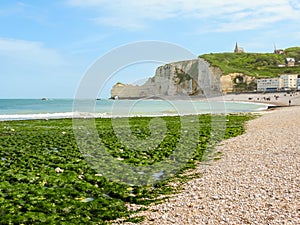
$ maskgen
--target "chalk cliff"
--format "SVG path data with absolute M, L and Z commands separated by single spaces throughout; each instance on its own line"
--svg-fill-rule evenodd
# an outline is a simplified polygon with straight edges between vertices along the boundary
M 222 76 L 222 71 L 217 67 L 211 66 L 208 62 L 201 58 L 190 60 L 171 63 L 158 67 L 154 76 L 150 78 L 142 85 L 136 85 L 116 83 L 111 90 L 111 97 L 116 98 L 116 97 L 128 99 L 129 98 L 160 97 L 193 96 L 206 97 L 215 95 L 219 95 L 225 92 L 230 92 L 234 90 L 234 86 L 236 86 L 236 77 L 239 77 L 238 82 L 249 82 L 248 78 L 240 74 L 233 74 L 226 76 Z M 243 80 L 239 78 L 243 76 Z

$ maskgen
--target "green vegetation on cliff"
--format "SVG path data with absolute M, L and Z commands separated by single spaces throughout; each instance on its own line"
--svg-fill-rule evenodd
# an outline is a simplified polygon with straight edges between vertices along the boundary
M 297 62 L 300 61 L 300 47 L 292 47 L 284 50 L 285 54 L 263 53 L 212 53 L 199 56 L 209 62 L 213 66 L 217 66 L 222 70 L 224 75 L 231 73 L 242 73 L 250 76 L 254 76 L 258 78 L 269 77 L 275 77 L 280 74 L 289 73 L 300 73 L 300 64 Z M 278 65 L 285 65 L 285 58 L 295 58 L 296 63 L 294 67 L 278 67 Z

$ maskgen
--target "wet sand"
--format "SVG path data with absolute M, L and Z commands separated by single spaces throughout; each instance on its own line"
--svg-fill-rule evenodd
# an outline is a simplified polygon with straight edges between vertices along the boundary
M 295 106 L 296 105 L 300 106 L 300 92 L 298 92 L 294 94 L 288 94 L 284 92 L 282 93 L 266 93 L 264 94 L 260 93 L 254 94 L 256 93 L 250 94 L 232 94 L 224 95 L 221 97 L 216 97 L 211 99 L 214 100 L 218 100 L 218 99 L 226 101 L 239 101 L 246 102 L 263 103 L 280 106 L 289 106 L 289 101 L 291 101 L 291 106 Z M 278 95 L 278 98 L 273 97 Z M 271 100 L 266 100 L 269 98 Z

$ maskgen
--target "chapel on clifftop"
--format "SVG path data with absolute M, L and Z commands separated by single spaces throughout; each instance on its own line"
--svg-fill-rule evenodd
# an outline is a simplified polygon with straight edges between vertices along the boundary
M 234 53 L 244 53 L 244 49 L 241 47 L 239 47 L 237 42 L 236 41 L 235 50 L 234 48 Z

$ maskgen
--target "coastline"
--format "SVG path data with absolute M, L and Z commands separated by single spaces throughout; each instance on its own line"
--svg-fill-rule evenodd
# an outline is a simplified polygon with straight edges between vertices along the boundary
M 224 101 L 234 101 L 241 102 L 239 101 L 245 102 L 262 103 L 277 106 L 289 106 L 289 100 L 291 100 L 291 106 L 300 106 L 300 92 L 296 92 L 295 94 L 288 94 L 284 92 L 280 92 L 278 93 L 268 93 L 262 94 L 264 93 L 238 94 L 232 94 L 224 95 L 223 97 Z M 278 96 L 278 98 L 277 99 L 273 96 Z M 266 100 L 269 98 L 271 100 Z M 217 98 L 212 98 L 215 99 Z
M 299 157 L 299 146 L 298 129 L 300 121 L 296 121 L 300 115 L 300 106 L 282 108 L 272 111 L 264 111 L 263 116 L 248 123 L 247 133 L 221 143 L 217 150 L 223 153 L 218 161 L 213 161 L 202 164 L 197 168 L 196 172 L 203 174 L 203 177 L 191 180 L 185 183 L 183 191 L 165 203 L 151 206 L 150 211 L 142 212 L 148 219 L 141 224 L 220 224 L 225 223 L 229 224 L 260 223 L 276 224 L 281 223 L 287 219 L 297 225 L 299 216 L 299 199 L 295 193 L 299 193 L 297 176 Z M 18 134 L 17 129 L 8 127 L 3 129 L 9 129 L 10 135 Z M 65 137 L 58 140 L 65 140 L 67 131 L 61 130 L 58 134 Z M 257 197 L 261 202 L 256 202 Z
M 99 101 L 94 112 L 84 112 L 80 107 L 78 111 L 69 111 L 64 109 L 70 106 L 72 100 L 68 100 L 67 105 L 66 102 L 60 103 L 58 102 L 51 107 L 53 103 L 45 108 L 45 104 L 43 103 L 39 105 L 42 101 L 38 103 L 35 102 L 33 106 L 30 105 L 25 107 L 25 109 L 16 107 L 9 110 L 3 110 L 0 114 L 0 121 L 20 120 L 49 119 L 76 118 L 109 118 L 132 117 L 150 117 L 195 115 L 208 114 L 218 114 L 242 112 L 256 112 L 267 109 L 270 104 L 266 104 L 261 102 L 231 101 L 225 101 L 223 96 L 216 98 L 178 98 L 155 100 L 145 100 L 143 101 L 127 100 L 108 101 L 104 100 L 103 102 Z M 6 105 L 0 105 L 5 109 Z M 26 105 L 25 101 L 22 105 Z M 31 106 L 33 110 L 29 110 Z M 13 101 L 11 105 L 15 104 Z
M 1 146 L 0 164 L 3 169 L 1 185 L 4 196 L 1 200 L 0 210 L 3 212 L 0 221 L 5 224 L 8 220 L 14 223 L 46 223 L 51 224 L 66 221 L 72 224 L 83 224 L 96 223 L 103 224 L 118 218 L 123 218 L 133 214 L 126 207 L 127 203 L 140 203 L 147 205 L 151 202 L 156 201 L 157 194 L 171 193 L 170 189 L 164 187 L 163 182 L 156 185 L 136 186 L 132 185 L 136 178 L 143 179 L 149 179 L 144 173 L 132 174 L 122 183 L 123 171 L 120 173 L 122 177 L 118 179 L 109 179 L 110 170 L 116 171 L 120 169 L 119 160 L 139 166 L 152 164 L 154 160 L 164 159 L 164 156 L 170 152 L 169 146 L 178 143 L 183 136 L 185 140 L 184 149 L 194 149 L 195 156 L 193 158 L 197 161 L 202 159 L 202 153 L 209 141 L 211 118 L 210 114 L 193 117 L 186 117 L 186 121 L 191 129 L 181 132 L 181 118 L 171 117 L 163 118 L 167 126 L 167 131 L 161 142 L 162 149 L 155 145 L 152 152 L 151 142 L 146 145 L 135 144 L 133 150 L 130 144 L 122 144 L 122 140 L 112 133 L 113 122 L 108 119 L 98 119 L 93 122 L 101 139 L 107 143 L 106 148 L 117 160 L 111 163 L 98 161 L 98 155 L 93 156 L 94 151 L 100 154 L 98 140 L 93 138 L 89 130 L 77 126 L 81 139 L 85 133 L 88 145 L 82 146 L 80 151 L 80 140 L 76 139 L 71 119 L 49 120 L 7 121 L 0 123 L 0 134 Z M 240 127 L 252 116 L 240 114 L 227 116 L 227 136 L 235 136 L 244 132 Z M 141 134 L 141 130 L 149 129 L 149 120 L 144 118 L 136 118 L 130 121 L 132 127 L 137 129 L 132 129 L 132 134 L 137 136 Z M 118 119 L 116 124 L 121 135 L 131 133 L 123 129 L 129 121 L 125 119 Z M 158 141 L 162 135 L 161 129 L 151 129 L 151 137 Z M 202 125 L 201 133 L 195 130 L 194 123 L 198 118 Z M 95 159 L 100 168 L 94 168 L 92 164 L 88 163 L 90 158 Z M 154 180 L 160 179 L 161 173 L 149 173 Z M 224 138 L 223 133 L 215 132 L 216 141 Z M 187 168 L 195 168 L 193 161 L 187 164 Z M 188 177 L 177 177 L 187 181 Z M 139 217 L 129 221 L 140 221 Z M 165 170 L 171 169 L 167 163 Z M 152 127 L 157 127 L 155 123 L 151 123 Z M 71 207 L 75 210 L 64 210 Z M 134 181 L 128 183 L 129 178 Z M 185 155 L 184 151 L 179 156 Z M 175 168 L 179 165 L 175 163 Z
M 258 93 L 252 92 L 254 93 L 238 93 L 234 94 L 234 93 L 227 94 L 215 96 L 206 97 L 206 96 L 164 96 L 158 97 L 160 96 L 148 98 L 147 97 L 141 98 L 120 98 L 116 101 L 121 100 L 121 101 L 126 100 L 138 100 L 142 99 L 157 100 L 176 100 L 180 101 L 180 100 L 203 101 L 218 101 L 241 102 L 245 102 L 260 103 L 273 105 L 280 106 L 288 106 L 289 104 L 289 100 L 293 100 L 292 105 L 300 105 L 300 92 L 296 92 L 295 94 L 287 94 L 286 92 L 264 93 Z M 279 98 L 275 99 L 275 94 Z M 270 97 L 270 101 L 266 99 Z
M 162 204 L 150 206 L 148 210 L 139 214 L 147 217 L 141 224 L 235 224 L 300 224 L 300 192 L 299 183 L 300 141 L 299 137 L 300 117 L 300 105 L 293 107 L 282 107 L 262 114 L 262 116 L 248 122 L 245 134 L 223 141 L 216 149 L 222 153 L 219 161 L 212 161 L 207 164 L 201 164 L 194 172 L 203 174 L 201 178 L 197 178 L 185 183 L 182 191 Z M 296 105 L 299 101 L 299 95 L 293 98 Z M 284 103 L 286 99 L 282 97 L 280 104 Z M 245 98 L 241 94 L 238 99 Z

